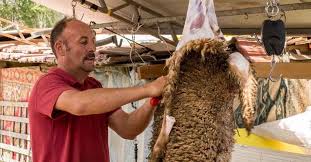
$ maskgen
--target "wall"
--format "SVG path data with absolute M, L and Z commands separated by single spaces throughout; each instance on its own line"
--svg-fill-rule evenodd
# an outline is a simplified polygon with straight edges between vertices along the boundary
M 139 162 L 146 161 L 146 157 L 147 157 L 149 153 L 148 144 L 151 137 L 151 130 L 149 126 L 146 131 L 138 136 L 135 140 L 126 140 L 121 138 L 113 131 L 109 129 L 109 138 L 110 156 L 111 162 L 134 162 L 138 161 Z M 103 87 L 112 87 L 116 88 L 125 87 L 129 87 L 141 85 L 146 83 L 146 81 L 138 80 L 135 70 L 131 70 L 130 68 L 116 67 L 104 67 L 96 70 L 92 75 L 93 76 L 102 83 Z M 124 106 L 121 108 L 126 112 L 132 112 L 137 108 L 144 103 L 144 99 L 140 101 L 131 103 Z

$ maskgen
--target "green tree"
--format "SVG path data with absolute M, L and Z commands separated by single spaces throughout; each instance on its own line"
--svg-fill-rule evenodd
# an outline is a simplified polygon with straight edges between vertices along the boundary
M 55 23 L 57 21 L 63 17 L 63 15 L 57 12 L 35 3 L 30 0 L 0 0 L 0 17 L 11 21 L 20 23 L 28 27 L 35 28 L 45 28 L 52 27 Z

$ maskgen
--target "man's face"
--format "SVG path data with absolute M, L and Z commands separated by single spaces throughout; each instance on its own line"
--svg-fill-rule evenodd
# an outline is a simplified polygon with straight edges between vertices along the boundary
M 65 63 L 67 67 L 69 67 L 74 70 L 81 70 L 85 72 L 89 72 L 93 71 L 95 67 L 94 62 L 95 64 L 95 36 L 94 32 L 90 29 L 88 25 L 83 23 L 79 21 L 73 20 L 75 21 L 68 22 L 68 23 L 62 35 L 62 39 L 61 39 L 65 48 L 64 54 L 64 63 Z

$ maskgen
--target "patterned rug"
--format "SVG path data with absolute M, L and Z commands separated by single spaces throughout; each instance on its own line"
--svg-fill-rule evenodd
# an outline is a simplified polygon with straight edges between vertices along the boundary
M 307 106 L 310 105 L 309 83 L 307 80 L 299 79 L 301 80 L 289 79 L 281 79 L 276 82 L 272 82 L 267 79 L 258 79 L 257 104 L 257 117 L 255 121 L 255 126 L 267 122 L 269 122 L 285 118 L 304 112 Z M 235 119 L 238 127 L 243 127 L 243 122 L 241 114 L 241 105 L 237 99 L 234 104 L 235 110 Z
M 11 121 L 16 117 L 28 118 L 27 105 L 27 101 L 33 85 L 39 76 L 43 74 L 38 67 L 32 67 L 28 68 L 9 68 L 0 70 L 0 100 L 3 104 L 0 105 L 0 115 L 11 118 L 13 119 L 0 119 L 0 132 L 6 132 L 10 134 L 15 133 L 21 134 L 19 135 L 29 137 L 29 131 L 28 122 L 23 122 Z M 0 149 L 0 157 L 3 159 L 11 159 L 19 161 L 31 161 L 30 154 L 30 143 L 29 139 L 16 138 L 11 135 L 6 135 L 1 133 L 0 138 L 0 143 L 8 145 L 12 145 L 16 148 L 23 150 L 19 152 L 15 152 L 11 150 L 7 149 Z M 6 105 L 3 101 L 6 101 Z

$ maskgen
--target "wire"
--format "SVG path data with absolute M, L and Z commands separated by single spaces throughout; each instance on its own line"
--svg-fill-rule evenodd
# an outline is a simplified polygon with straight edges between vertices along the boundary
M 71 4 L 72 6 L 72 11 L 73 13 L 72 14 L 73 18 L 76 18 L 76 15 L 75 8 L 77 4 L 77 1 L 72 0 Z
M 161 35 L 160 28 L 158 22 L 155 24 L 157 25 L 157 29 L 158 33 L 157 33 L 160 39 L 160 40 L 164 42 L 166 46 L 166 50 L 170 53 L 171 56 L 173 54 L 170 52 L 168 43 L 165 41 Z
M 148 47 L 145 46 L 139 43 L 138 43 L 135 41 L 125 37 L 125 36 L 122 35 L 106 27 L 103 27 L 103 29 L 104 29 L 121 37 L 127 40 L 128 41 L 130 41 L 140 46 L 145 48 L 146 49 L 148 50 L 145 52 L 154 51 Z M 93 21 L 91 21 L 90 24 L 90 26 L 97 24 Z

